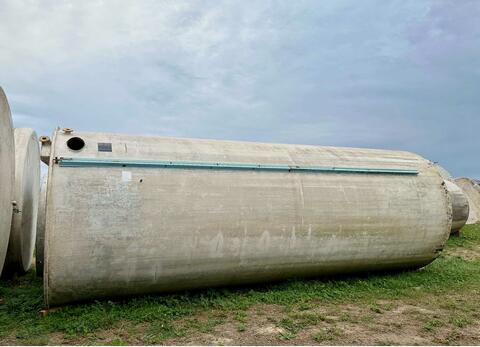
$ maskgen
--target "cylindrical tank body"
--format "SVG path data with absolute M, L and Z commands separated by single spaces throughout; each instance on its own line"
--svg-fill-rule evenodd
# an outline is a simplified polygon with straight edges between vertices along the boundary
M 14 130 L 15 148 L 15 174 L 14 197 L 16 204 L 17 211 L 13 214 L 11 231 L 5 265 L 5 271 L 22 273 L 27 271 L 31 268 L 34 250 L 40 188 L 40 155 L 38 138 L 34 130 L 26 128 L 17 128 Z
M 480 185 L 474 180 L 467 178 L 459 178 L 454 181 L 462 190 L 467 197 L 469 205 L 469 217 L 466 224 L 474 224 L 480 222 Z
M 10 233 L 13 207 L 12 205 L 13 197 L 14 175 L 14 169 L 15 165 L 14 158 L 14 142 L 12 120 L 9 106 L 3 89 L 0 86 L 0 273 L 2 272 L 6 255 Z
M 469 216 L 469 205 L 467 197 L 463 192 L 461 188 L 454 183 L 448 180 L 445 180 L 446 187 L 449 194 L 452 205 L 452 221 L 451 234 L 458 233 L 462 227 L 466 224 Z
M 46 198 L 47 184 L 48 174 L 45 174 L 42 178 L 41 185 L 39 205 L 38 211 L 36 236 L 35 249 L 36 275 L 43 278 L 44 250 L 45 226 L 46 202 Z
M 258 143 L 62 132 L 57 130 L 53 139 L 48 181 L 44 276 L 46 304 L 52 306 L 80 300 L 224 285 L 271 281 L 292 277 L 304 277 L 363 271 L 422 267 L 435 259 L 448 238 L 452 221 L 450 201 L 442 179 L 430 163 L 421 157 L 408 152 Z

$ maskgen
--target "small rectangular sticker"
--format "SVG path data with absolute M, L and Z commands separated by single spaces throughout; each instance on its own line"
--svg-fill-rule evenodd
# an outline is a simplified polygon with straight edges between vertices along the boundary
M 112 143 L 98 143 L 98 151 L 101 152 L 112 152 Z
M 122 181 L 125 182 L 130 182 L 132 178 L 132 173 L 129 171 L 122 171 Z

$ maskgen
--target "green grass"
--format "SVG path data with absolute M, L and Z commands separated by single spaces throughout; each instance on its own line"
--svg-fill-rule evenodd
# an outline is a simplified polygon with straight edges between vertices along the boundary
M 309 310 L 317 302 L 370 303 L 372 314 L 380 314 L 389 308 L 380 306 L 374 302 L 383 299 L 398 299 L 413 298 L 424 295 L 441 295 L 446 292 L 464 291 L 480 286 L 480 259 L 467 260 L 454 256 L 441 255 L 437 260 L 422 270 L 390 274 L 376 274 L 320 280 L 293 280 L 281 283 L 252 287 L 216 289 L 165 295 L 154 295 L 119 301 L 105 301 L 67 306 L 44 317 L 38 312 L 43 308 L 42 281 L 32 272 L 23 277 L 0 283 L 0 297 L 3 301 L 0 305 L 0 342 L 8 338 L 11 343 L 24 344 L 45 344 L 51 334 L 59 334 L 68 340 L 79 337 L 95 339 L 95 333 L 114 327 L 121 322 L 144 325 L 139 337 L 145 343 L 158 343 L 170 337 L 181 336 L 192 330 L 211 332 L 217 325 L 222 324 L 227 316 L 232 316 L 238 326 L 238 331 L 244 331 L 248 323 L 244 312 L 253 305 L 262 304 L 280 305 L 287 309 L 295 307 L 295 311 L 277 322 L 285 331 L 282 338 L 291 340 L 304 326 L 316 324 L 323 317 L 301 312 Z M 449 251 L 459 248 L 480 248 L 480 225 L 465 227 L 460 237 L 452 237 L 446 246 Z M 318 332 L 313 338 L 318 341 L 328 341 L 335 333 L 327 330 Z M 454 316 L 451 323 L 459 327 L 470 325 L 470 319 L 462 316 Z M 199 321 L 194 316 L 203 313 L 210 314 L 214 310 L 218 316 L 208 316 L 206 320 Z M 425 324 L 425 330 L 435 330 L 439 323 L 433 320 Z M 122 345 L 127 342 L 117 337 L 110 344 Z M 182 318 L 188 323 L 181 325 L 175 323 Z
M 447 247 L 450 248 L 456 247 L 469 248 L 478 247 L 480 244 L 480 223 L 475 225 L 468 225 L 463 228 L 460 237 L 454 237 L 456 236 L 451 237 L 448 241 Z

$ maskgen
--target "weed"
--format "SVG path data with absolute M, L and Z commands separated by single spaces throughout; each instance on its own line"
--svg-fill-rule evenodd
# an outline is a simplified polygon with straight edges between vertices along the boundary
M 305 302 L 301 302 L 298 306 L 298 310 L 303 311 L 311 310 L 313 307 L 311 303 Z
M 435 329 L 444 325 L 444 324 L 441 320 L 435 319 L 431 319 L 426 322 L 424 326 L 424 330 L 431 332 L 435 330 Z
M 372 305 L 371 304 L 370 309 L 371 311 L 378 314 L 382 314 L 383 312 L 381 308 L 376 304 Z
M 339 317 L 339 320 L 343 322 L 356 322 L 356 319 L 348 313 L 346 312 L 342 312 Z
M 292 319 L 288 318 L 285 318 L 280 321 L 279 326 L 285 330 L 293 334 L 295 334 L 299 331 L 299 327 L 297 325 Z
M 245 323 L 247 320 L 247 313 L 244 311 L 237 311 L 235 314 L 234 319 L 238 321 L 238 322 Z
M 291 332 L 287 331 L 284 331 L 279 334 L 280 339 L 285 340 L 289 340 L 294 339 L 297 335 Z
M 289 317 L 295 320 L 297 326 L 302 327 L 310 326 L 311 325 L 315 325 L 321 321 L 325 321 L 326 317 L 322 315 L 317 313 L 300 312 L 298 313 L 293 313 L 289 315 Z
M 119 338 L 112 340 L 109 344 L 109 345 L 114 346 L 125 346 L 129 344 L 123 340 Z
M 461 337 L 460 333 L 456 331 L 451 331 L 446 337 L 443 342 L 445 344 L 452 344 L 456 341 Z
M 383 310 L 385 311 L 389 311 L 393 310 L 394 306 L 395 307 L 393 303 L 387 303 L 383 305 L 382 306 Z
M 186 328 L 193 330 L 199 331 L 203 333 L 209 333 L 213 332 L 215 327 L 225 322 L 224 321 L 223 319 L 212 319 L 202 320 L 196 319 L 192 319 L 188 321 L 187 320 Z
M 451 317 L 450 322 L 455 326 L 459 328 L 463 328 L 473 323 L 472 322 L 469 318 L 468 318 L 464 316 L 453 316 L 455 317 Z
M 237 325 L 237 331 L 240 332 L 244 332 L 246 329 L 246 325 L 243 323 L 241 323 Z
M 340 331 L 336 328 L 334 327 L 330 327 L 315 333 L 312 337 L 316 342 L 321 343 L 327 341 L 331 341 L 335 339 L 337 337 L 341 335 Z

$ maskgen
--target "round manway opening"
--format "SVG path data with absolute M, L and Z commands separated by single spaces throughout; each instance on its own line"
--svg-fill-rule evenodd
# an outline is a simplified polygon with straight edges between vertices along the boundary
M 85 144 L 84 140 L 78 137 L 72 137 L 67 141 L 67 145 L 69 149 L 76 151 L 78 151 L 84 148 Z

